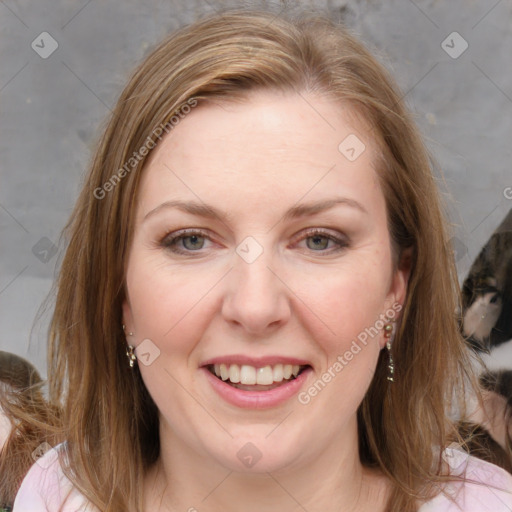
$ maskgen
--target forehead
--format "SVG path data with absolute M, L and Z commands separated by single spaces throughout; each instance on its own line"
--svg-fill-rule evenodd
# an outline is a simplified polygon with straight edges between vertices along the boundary
M 364 196 L 371 202 L 373 194 L 381 194 L 375 167 L 377 146 L 369 130 L 353 108 L 321 96 L 270 91 L 250 93 L 243 102 L 208 101 L 195 107 L 156 146 L 146 164 L 139 194 L 141 214 L 157 201 L 170 200 L 184 196 L 205 201 L 220 197 L 222 202 L 243 197 L 245 206 L 262 207 L 268 202 L 275 206 L 276 199 L 294 203 L 307 194 L 308 201 L 320 198 L 336 190 L 345 191 Z

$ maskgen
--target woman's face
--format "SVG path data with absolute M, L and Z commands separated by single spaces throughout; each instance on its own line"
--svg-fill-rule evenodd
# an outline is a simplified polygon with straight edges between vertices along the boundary
M 138 200 L 134 238 L 126 268 L 127 299 L 123 306 L 124 322 L 135 334 L 127 340 L 135 346 L 142 377 L 160 412 L 162 448 L 239 471 L 273 471 L 306 465 L 323 454 L 357 452 L 356 411 L 370 384 L 381 348 L 386 346 L 382 328 L 385 315 L 397 318 L 406 287 L 406 274 L 393 268 L 384 197 L 374 167 L 375 145 L 352 111 L 329 100 L 310 95 L 285 94 L 267 91 L 252 93 L 244 104 L 203 104 L 193 109 L 154 149 L 143 174 Z

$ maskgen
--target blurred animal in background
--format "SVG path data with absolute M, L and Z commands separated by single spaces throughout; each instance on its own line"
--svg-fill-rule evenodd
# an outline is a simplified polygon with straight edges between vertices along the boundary
M 484 391 L 484 411 L 480 411 L 480 444 L 490 444 L 498 460 L 491 460 L 512 472 L 512 208 L 492 235 L 472 265 L 462 287 L 462 303 L 461 330 L 470 347 L 477 353 L 483 364 L 480 370 L 480 381 Z M 476 442 L 473 450 L 478 451 Z
M 512 340 L 512 208 L 506 217 L 493 234 L 478 256 L 471 268 L 462 288 L 463 324 L 463 333 L 468 341 L 477 351 L 486 352 L 500 345 Z

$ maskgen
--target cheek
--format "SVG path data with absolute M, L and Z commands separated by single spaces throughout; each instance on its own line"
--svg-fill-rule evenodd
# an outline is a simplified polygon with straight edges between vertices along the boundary
M 159 356 L 149 365 L 138 363 L 143 381 L 158 408 L 175 426 L 179 426 L 188 413 L 189 404 L 189 396 L 180 383 L 188 378 L 193 361 L 189 360 L 189 356 L 200 339 L 209 321 L 204 309 L 208 306 L 208 292 L 218 280 L 214 275 L 176 269 L 168 264 L 163 258 L 145 254 L 134 254 L 127 271 L 126 277 L 134 323 L 135 344 L 139 344 L 146 339 L 150 339 L 159 350 Z
M 183 331 L 188 329 L 197 330 L 203 316 L 199 313 L 207 303 L 208 293 L 214 288 L 219 279 L 215 272 L 208 273 L 193 271 L 192 267 L 178 270 L 174 267 L 163 262 L 161 258 L 142 257 L 133 261 L 133 265 L 128 269 L 127 282 L 137 335 L 137 339 L 144 337 L 154 339 L 156 343 L 165 343 L 169 340 L 175 341 L 187 338 Z M 180 336 L 175 335 L 179 330 Z M 191 322 L 192 317 L 196 322 Z
M 304 284 L 304 290 L 308 290 L 307 308 L 302 305 L 301 316 L 309 319 L 307 328 L 313 336 L 315 344 L 323 353 L 322 366 L 311 385 L 299 397 L 300 402 L 320 414 L 326 410 L 340 421 L 352 416 L 359 406 L 372 381 L 381 349 L 384 307 L 385 285 L 375 276 L 371 276 L 366 272 L 341 273 L 321 286 L 313 281 Z M 340 427 L 339 422 L 333 421 L 329 428 L 333 433 Z
M 382 321 L 385 310 L 385 301 L 389 285 L 387 277 L 379 266 L 364 266 L 348 265 L 343 269 L 323 271 L 324 275 L 315 274 L 304 275 L 301 281 L 299 297 L 303 297 L 303 310 L 309 309 L 308 318 L 317 325 L 316 331 L 326 333 L 321 336 L 329 345 L 341 351 L 347 343 L 356 338 L 367 329 L 377 326 L 378 331 L 382 328 Z

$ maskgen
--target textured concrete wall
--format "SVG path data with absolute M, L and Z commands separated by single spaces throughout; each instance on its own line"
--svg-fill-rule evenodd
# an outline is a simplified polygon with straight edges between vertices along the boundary
M 20 354 L 35 362 L 44 374 L 45 340 L 51 305 L 34 324 L 36 313 L 52 284 L 56 265 L 63 252 L 58 237 L 70 213 L 90 154 L 91 145 L 131 70 L 151 46 L 171 30 L 229 2 L 198 0 L 185 1 L 5 0 L 0 3 L 1 164 L 0 211 L 1 250 L 0 297 L 0 348 Z M 390 0 L 382 3 L 375 0 L 317 0 L 301 4 L 328 11 L 359 33 L 396 77 L 447 180 L 442 185 L 450 219 L 453 223 L 459 272 L 463 277 L 486 239 L 512 206 L 512 107 L 512 2 L 508 0 Z M 252 2 L 257 6 L 269 2 Z

